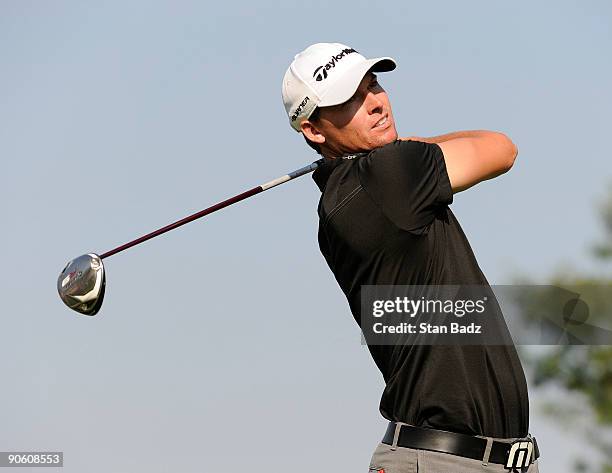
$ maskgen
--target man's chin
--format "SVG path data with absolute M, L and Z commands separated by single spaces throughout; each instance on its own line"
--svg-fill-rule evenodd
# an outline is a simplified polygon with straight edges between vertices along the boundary
M 384 136 L 379 136 L 372 140 L 368 146 L 358 150 L 355 150 L 355 152 L 368 152 L 373 150 L 387 145 L 397 140 L 398 136 L 397 131 L 392 133 L 383 135 Z
M 381 147 L 393 142 L 397 140 L 398 138 L 398 134 L 394 127 L 386 131 L 383 135 L 378 137 L 377 142 L 377 146 L 375 147 Z

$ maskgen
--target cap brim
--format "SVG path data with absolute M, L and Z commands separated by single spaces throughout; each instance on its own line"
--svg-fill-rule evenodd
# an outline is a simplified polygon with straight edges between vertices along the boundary
M 323 107 L 337 105 L 344 103 L 352 97 L 356 91 L 363 78 L 369 71 L 376 72 L 388 72 L 393 70 L 397 67 L 395 61 L 389 57 L 369 59 L 356 65 L 345 73 L 326 93 L 321 99 L 318 106 Z

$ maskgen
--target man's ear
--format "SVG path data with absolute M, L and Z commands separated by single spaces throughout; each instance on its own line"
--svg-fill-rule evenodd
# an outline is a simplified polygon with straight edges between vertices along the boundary
M 325 138 L 315 124 L 307 120 L 303 120 L 300 125 L 302 132 L 307 139 L 317 144 L 322 144 L 325 142 Z

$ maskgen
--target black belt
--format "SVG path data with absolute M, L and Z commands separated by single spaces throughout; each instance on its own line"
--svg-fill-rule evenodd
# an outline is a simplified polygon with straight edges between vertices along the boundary
M 464 434 L 402 424 L 399 433 L 397 445 L 401 447 L 434 451 L 479 460 L 483 459 L 487 443 L 486 439 Z M 513 452 L 510 464 L 519 462 L 526 457 L 527 442 L 532 442 L 532 453 L 530 463 L 534 462 L 540 455 L 535 437 L 530 437 L 507 443 L 493 440 L 489 457 L 489 463 L 507 464 L 512 449 Z M 393 445 L 396 422 L 390 422 L 383 438 L 382 443 Z M 513 449 L 513 445 L 519 442 L 524 442 Z M 521 449 L 524 449 L 523 455 L 519 455 Z

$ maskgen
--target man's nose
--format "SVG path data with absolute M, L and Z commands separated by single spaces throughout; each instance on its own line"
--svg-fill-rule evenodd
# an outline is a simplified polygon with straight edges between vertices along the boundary
M 380 98 L 376 94 L 372 92 L 368 92 L 368 94 L 366 98 L 367 108 L 369 114 L 382 113 L 383 103 Z

